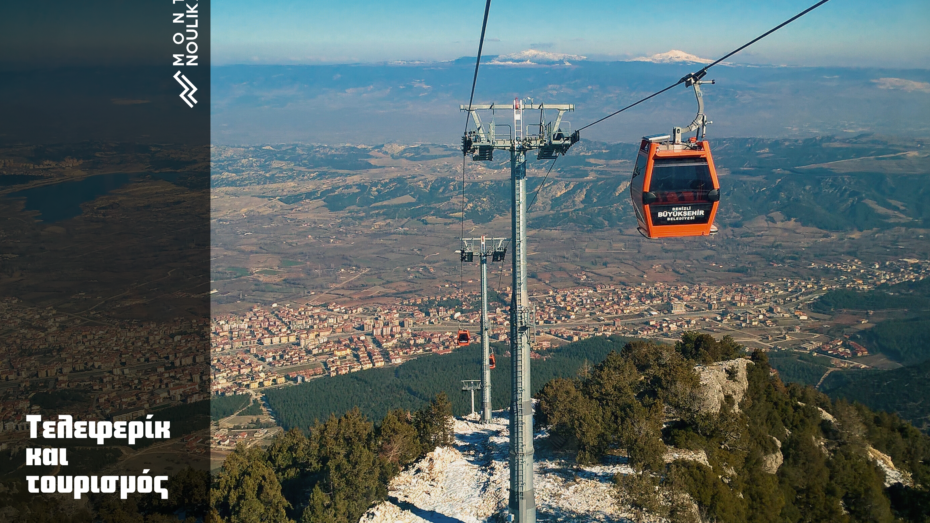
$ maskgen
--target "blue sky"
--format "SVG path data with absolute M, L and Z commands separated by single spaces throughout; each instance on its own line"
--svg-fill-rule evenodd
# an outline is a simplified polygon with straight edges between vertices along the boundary
M 346 63 L 403 60 L 447 60 L 476 53 L 484 2 L 480 0 L 404 0 L 317 2 L 286 0 L 247 1 L 230 0 L 213 4 L 212 28 L 213 63 Z M 810 0 L 704 0 L 700 2 L 641 2 L 596 0 L 513 2 L 492 0 L 485 54 L 506 54 L 533 48 L 552 52 L 585 55 L 590 59 L 624 59 L 679 49 L 709 59 L 731 50 L 814 3 Z M 733 61 L 795 65 L 874 66 L 930 68 L 930 0 L 899 0 L 883 2 L 861 0 L 833 0 L 735 57 Z

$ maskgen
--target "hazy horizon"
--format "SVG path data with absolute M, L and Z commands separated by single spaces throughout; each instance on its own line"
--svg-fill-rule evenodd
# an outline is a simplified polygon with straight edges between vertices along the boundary
M 329 5 L 308 4 L 287 0 L 265 1 L 260 9 L 240 0 L 233 0 L 213 9 L 213 61 L 218 65 L 254 63 L 277 64 L 318 64 L 373 63 L 399 60 L 442 61 L 476 55 L 484 7 L 483 1 L 467 5 L 447 0 L 402 2 L 387 0 L 373 4 L 355 1 Z M 774 3 L 748 3 L 735 0 L 714 0 L 702 3 L 700 9 L 643 9 L 642 3 L 625 1 L 579 0 L 570 6 L 550 0 L 534 2 L 530 11 L 523 5 L 491 3 L 484 52 L 490 55 L 511 54 L 531 49 L 610 60 L 649 56 L 676 48 L 707 59 L 721 56 L 812 5 L 812 0 L 785 0 Z M 924 27 L 930 18 L 930 4 L 919 0 L 896 1 L 893 8 L 862 0 L 830 1 L 734 57 L 733 62 L 809 66 L 888 66 L 898 68 L 930 68 Z
M 212 78 L 212 140 L 220 145 L 300 142 L 325 144 L 436 143 L 452 144 L 458 141 L 464 116 L 458 106 L 467 102 L 474 65 L 465 61 L 397 66 L 385 64 L 351 65 L 231 65 L 214 67 Z M 930 136 L 930 71 L 833 67 L 829 68 L 717 66 L 708 76 L 718 82 L 704 87 L 705 112 L 713 123 L 708 129 L 708 137 L 802 138 L 811 136 L 874 133 L 898 136 Z M 566 115 L 565 121 L 575 129 L 666 86 L 702 65 L 690 63 L 608 62 L 582 61 L 570 66 L 482 66 L 474 101 L 481 103 L 507 103 L 517 96 L 543 102 L 575 104 L 576 111 Z M 607 142 L 634 142 L 644 135 L 668 132 L 673 125 L 688 125 L 697 109 L 692 91 L 681 86 L 629 111 L 586 130 L 581 138 Z M 499 122 L 509 118 L 499 113 Z

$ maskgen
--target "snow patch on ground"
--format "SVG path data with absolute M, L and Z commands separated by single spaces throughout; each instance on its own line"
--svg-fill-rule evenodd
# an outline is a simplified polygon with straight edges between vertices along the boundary
M 885 474 L 884 486 L 889 487 L 894 484 L 899 483 L 905 486 L 912 487 L 913 485 L 911 474 L 906 471 L 897 470 L 891 458 L 887 455 L 870 446 L 868 448 L 869 457 L 879 466 Z
M 482 523 L 496 521 L 497 516 L 507 507 L 509 488 L 509 431 L 506 411 L 498 411 L 491 424 L 483 425 L 471 420 L 455 419 L 455 442 L 453 446 L 439 448 L 396 477 L 389 487 L 388 500 L 369 510 L 359 523 Z M 550 522 L 582 522 L 631 523 L 632 509 L 618 506 L 612 495 L 615 474 L 633 474 L 632 468 L 621 458 L 609 463 L 592 466 L 581 466 L 548 450 L 543 442 L 545 432 L 536 434 L 535 483 L 538 520 Z

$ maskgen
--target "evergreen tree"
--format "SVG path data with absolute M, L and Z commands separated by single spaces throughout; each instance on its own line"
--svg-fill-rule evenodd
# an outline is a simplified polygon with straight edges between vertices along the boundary
M 282 494 L 280 484 L 273 470 L 268 464 L 262 451 L 257 448 L 247 448 L 240 443 L 226 459 L 223 467 L 217 476 L 211 494 L 214 508 L 219 516 L 230 523 L 289 523 L 286 513 L 289 504 Z
M 746 461 L 746 466 L 743 470 L 745 478 L 743 482 L 742 492 L 746 501 L 747 513 L 747 520 L 756 523 L 775 523 L 780 521 L 779 516 L 785 503 L 784 496 L 779 484 L 777 476 L 766 473 L 762 470 L 762 455 L 760 447 L 756 447 L 750 453 Z
M 712 468 L 697 462 L 689 461 L 677 461 L 671 464 L 667 477 L 670 490 L 674 493 L 687 493 L 698 506 L 698 511 L 702 521 L 715 521 L 721 523 L 740 523 L 748 521 L 746 513 L 746 498 L 738 496 L 738 492 L 725 482 L 724 478 L 733 484 L 733 478 L 719 473 Z M 676 512 L 681 513 L 683 509 L 679 508 Z
M 734 359 L 740 356 L 743 352 L 741 347 L 728 335 L 723 337 L 719 342 L 711 335 L 694 332 L 685 332 L 682 336 L 681 340 L 676 343 L 675 348 L 682 356 L 701 364 L 707 364 Z
M 446 394 L 442 391 L 426 406 L 418 411 L 415 416 L 414 424 L 417 430 L 423 453 L 433 452 L 437 446 L 447 446 L 454 443 L 454 436 L 451 404 Z
M 191 517 L 197 518 L 204 517 L 210 508 L 210 472 L 197 470 L 188 467 L 171 476 L 167 488 L 171 494 L 167 500 L 163 500 L 158 496 L 150 496 L 145 499 L 145 512 L 150 513 L 155 511 L 172 515 L 180 511 Z
M 550 381 L 538 395 L 539 402 L 536 411 L 540 424 L 550 425 L 550 433 L 556 445 L 562 448 L 578 450 L 576 458 L 579 463 L 594 463 L 603 452 L 606 445 L 604 415 L 598 403 L 582 394 L 573 380 L 560 378 Z
M 414 461 L 420 454 L 420 444 L 417 431 L 412 421 L 412 417 L 409 412 L 397 409 L 390 411 L 382 421 L 377 433 L 378 453 L 381 458 L 401 469 Z
M 549 425 L 552 430 L 560 431 L 565 429 L 569 421 L 565 413 L 572 403 L 582 396 L 575 380 L 563 378 L 557 378 L 548 382 L 536 396 L 538 401 L 534 415 L 536 424 Z
M 315 464 L 319 480 L 314 487 L 308 504 L 300 521 L 342 523 L 356 522 L 375 501 L 383 500 L 387 494 L 386 468 L 388 464 L 374 452 L 374 427 L 356 408 L 339 418 L 332 416 L 324 424 L 318 424 L 311 429 L 310 448 L 310 462 Z
M 337 509 L 336 504 L 332 502 L 331 495 L 324 494 L 318 483 L 313 488 L 308 505 L 301 517 L 300 523 L 336 523 L 342 520 L 336 514 Z
M 656 401 L 647 407 L 639 403 L 634 403 L 622 426 L 622 443 L 627 449 L 631 466 L 640 473 L 645 470 L 652 471 L 663 471 L 666 447 L 661 438 L 661 431 L 663 423 L 663 405 L 661 401 Z
M 275 437 L 271 444 L 266 451 L 266 460 L 275 471 L 280 481 L 283 482 L 294 478 L 306 470 L 316 468 L 311 463 L 309 441 L 302 431 L 295 428 Z
M 111 495 L 103 495 L 96 499 L 95 508 L 96 516 L 95 520 L 101 523 L 145 523 L 145 518 L 140 512 L 138 505 L 138 496 L 130 496 L 125 500 L 120 499 Z M 39 521 L 34 518 L 33 521 Z
M 781 513 L 781 520 L 793 523 L 800 522 L 811 523 L 828 521 L 841 523 L 849 521 L 848 515 L 844 513 L 840 503 L 841 499 L 837 490 L 831 483 L 826 453 L 816 441 L 816 433 L 812 430 L 793 432 L 787 439 L 782 448 L 785 460 L 777 473 L 784 494 L 785 504 Z
M 894 520 L 891 510 L 890 500 L 884 495 L 883 474 L 875 464 L 869 462 L 863 448 L 850 445 L 845 445 L 837 449 L 830 463 L 830 480 L 833 487 L 840 493 L 845 508 L 853 521 L 861 522 L 890 523 Z
M 589 379 L 585 381 L 582 389 L 586 396 L 593 399 L 603 406 L 610 406 L 612 412 L 618 412 L 628 406 L 634 401 L 641 376 L 634 363 L 622 355 L 631 352 L 624 349 L 624 353 L 612 352 L 600 363 L 596 365 Z
M 296 428 L 276 436 L 265 452 L 265 458 L 274 471 L 281 485 L 283 495 L 291 502 L 291 508 L 288 512 L 289 516 L 296 519 L 300 514 L 305 500 L 303 499 L 312 481 L 312 475 L 318 467 L 310 450 L 310 444 L 303 432 Z

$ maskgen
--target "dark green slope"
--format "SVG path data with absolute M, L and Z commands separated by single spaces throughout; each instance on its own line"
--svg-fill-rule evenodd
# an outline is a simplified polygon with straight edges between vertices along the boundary
M 449 354 L 440 356 L 428 355 L 395 367 L 381 368 L 330 378 L 317 379 L 301 385 L 267 390 L 265 395 L 278 423 L 286 429 L 297 427 L 305 430 L 316 420 L 324 421 L 332 414 L 339 416 L 358 406 L 363 414 L 373 419 L 380 419 L 391 409 L 416 410 L 440 392 L 445 392 L 452 401 L 453 412 L 457 415 L 468 414 L 470 407 L 469 395 L 461 390 L 461 380 L 480 379 L 480 345 L 474 344 Z M 569 344 L 546 353 L 548 358 L 544 360 L 534 360 L 532 377 L 534 393 L 552 378 L 574 376 L 586 361 L 592 364 L 599 362 L 612 350 L 619 350 L 626 340 L 616 337 L 599 337 Z M 495 348 L 497 364 L 492 373 L 492 403 L 494 410 L 508 407 L 511 391 L 511 359 L 501 356 L 507 347 L 500 345 Z M 480 404 L 480 395 L 476 392 L 476 409 Z
M 843 398 L 849 401 L 862 403 L 871 409 L 895 413 L 926 433 L 930 431 L 930 360 L 919 364 L 888 371 L 832 373 L 824 382 L 822 389 L 831 397 L 835 399 Z

